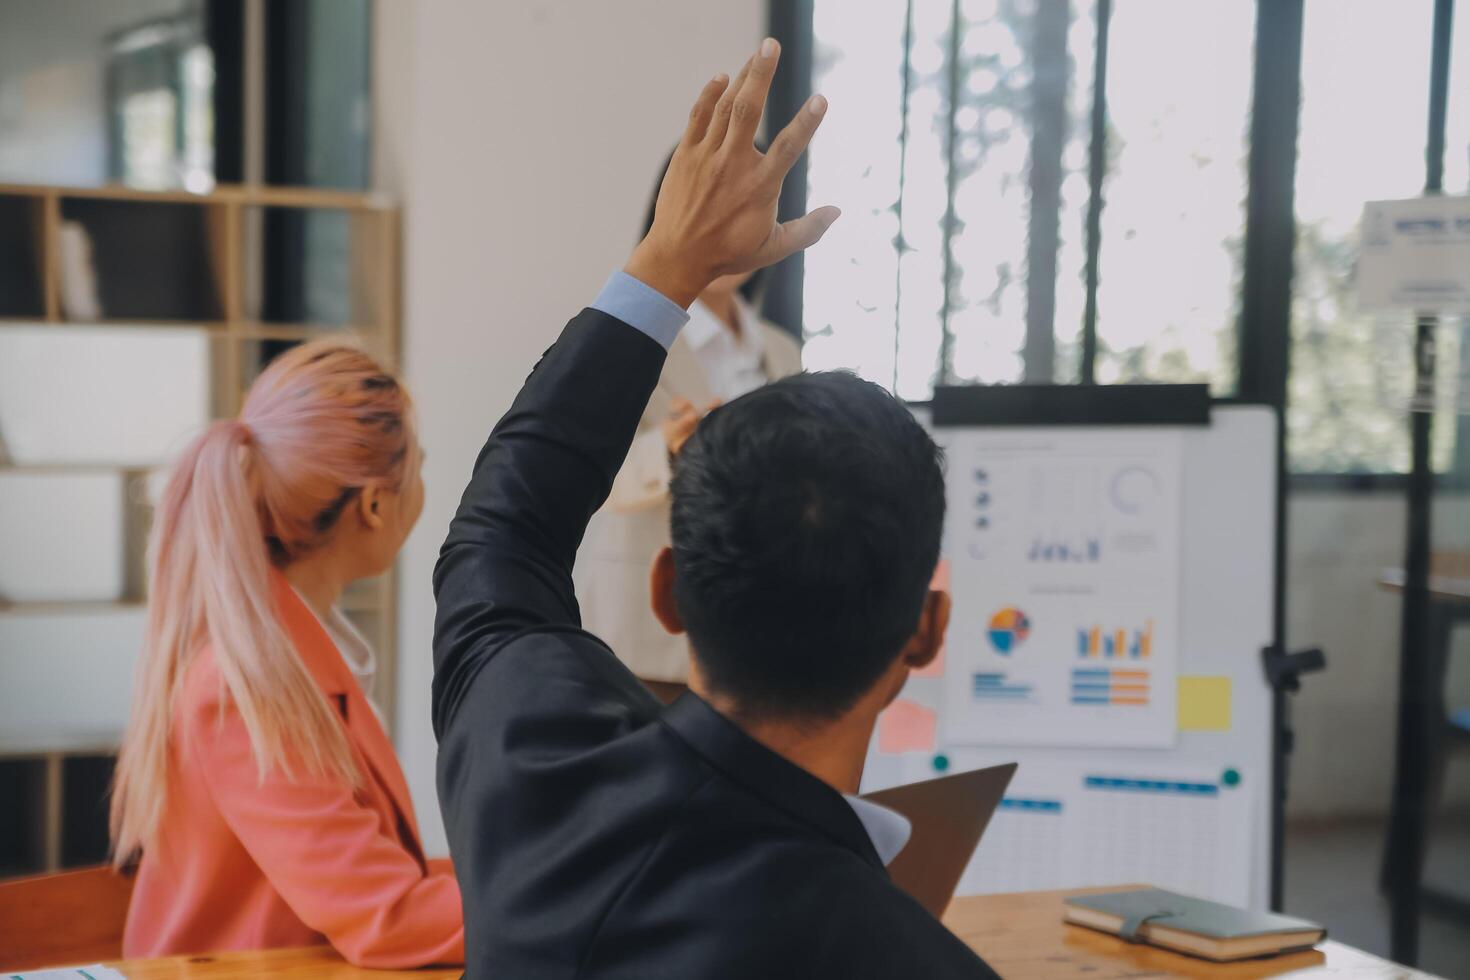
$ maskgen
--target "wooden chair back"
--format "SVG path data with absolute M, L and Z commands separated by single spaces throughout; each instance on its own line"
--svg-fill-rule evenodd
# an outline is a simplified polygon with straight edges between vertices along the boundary
M 0 973 L 50 966 L 73 965 L 121 958 L 123 931 L 134 880 L 104 866 L 0 881 Z

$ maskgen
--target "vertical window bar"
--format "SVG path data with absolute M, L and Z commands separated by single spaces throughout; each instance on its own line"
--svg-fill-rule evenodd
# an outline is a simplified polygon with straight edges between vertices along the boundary
M 245 54 L 244 31 L 245 17 L 243 0 L 208 0 L 203 6 L 206 38 L 214 57 L 215 79 L 212 90 L 215 178 L 218 183 L 236 184 L 244 182 L 245 103 Z
M 1277 409 L 1277 473 L 1285 474 L 1287 455 L 1285 418 L 1290 340 L 1290 320 L 1295 232 L 1294 191 L 1301 83 L 1303 0 L 1257 0 L 1248 167 L 1247 209 L 1243 261 L 1237 392 L 1241 400 L 1261 402 Z M 1289 723 L 1287 693 L 1277 688 L 1272 694 L 1273 733 L 1269 889 L 1271 910 L 1280 911 L 1284 898 L 1284 825 Z M 1286 548 L 1287 514 L 1284 481 L 1277 481 L 1273 575 L 1273 648 L 1284 649 L 1286 613 Z
M 1454 0 L 1436 0 L 1433 27 L 1429 112 L 1426 148 L 1426 176 L 1425 193 L 1432 196 L 1442 193 L 1443 181 L 1450 53 Z
M 901 332 L 902 258 L 907 249 L 903 228 L 903 206 L 909 130 L 909 113 L 912 84 L 911 58 L 913 38 L 914 0 L 907 0 L 903 40 L 901 113 L 898 183 L 894 208 L 897 226 L 894 243 L 895 255 L 895 283 L 893 361 L 891 390 L 897 394 Z
M 1291 294 L 1296 232 L 1294 198 L 1301 77 L 1303 0 L 1258 0 L 1248 165 L 1247 213 L 1242 267 L 1242 299 L 1239 329 L 1237 393 L 1241 399 L 1266 403 L 1285 413 L 1290 349 Z
M 1103 205 L 1103 184 L 1106 166 L 1106 124 L 1107 116 L 1106 93 L 1108 40 L 1112 4 L 1110 0 L 1097 0 L 1093 92 L 1090 123 L 1089 176 L 1089 195 L 1086 226 L 1085 299 L 1082 333 L 1080 379 L 1083 384 L 1095 384 L 1095 366 L 1097 351 L 1097 293 L 1099 280 L 1100 222 Z
M 1438 316 L 1422 312 L 1416 319 L 1414 356 L 1415 388 L 1410 410 L 1411 468 L 1408 479 L 1404 585 L 1401 610 L 1399 668 L 1399 695 L 1392 809 L 1386 861 L 1390 907 L 1390 953 L 1394 960 L 1411 967 L 1418 964 L 1422 886 L 1432 778 L 1430 758 L 1434 750 L 1435 700 L 1444 692 L 1431 690 L 1435 674 L 1431 664 L 1431 611 L 1428 580 L 1432 541 L 1433 470 L 1431 452 L 1435 392 L 1434 381 Z M 1425 196 L 1437 196 L 1442 190 L 1453 0 L 1436 0 L 1434 9 L 1427 140 Z
M 1030 207 L 1026 267 L 1026 329 L 1023 352 L 1023 378 L 1026 383 L 1050 383 L 1054 380 L 1056 282 L 1059 241 L 1063 150 L 1066 136 L 1068 75 L 1067 37 L 1071 19 L 1071 3 L 1062 0 L 1037 5 L 1032 24 L 1031 57 L 1033 67 L 1031 92 L 1032 126 L 1029 173 Z
M 814 0 L 776 0 L 769 5 L 768 32 L 782 44 L 781 67 L 772 80 L 765 121 L 768 139 L 799 112 L 812 93 Z M 803 331 L 804 253 L 799 251 L 768 270 L 761 302 L 761 312 L 765 318 L 790 331 L 800 343 Z M 804 154 L 789 172 L 782 185 L 778 208 L 780 220 L 789 220 L 806 213 L 808 185 L 808 157 Z
M 946 208 L 943 220 L 943 296 L 940 314 L 942 328 L 938 367 L 936 378 L 939 384 L 948 384 L 953 375 L 952 366 L 953 337 L 949 321 L 955 305 L 956 270 L 953 253 L 953 240 L 956 229 L 955 198 L 958 179 L 955 166 L 958 135 L 956 117 L 959 100 L 961 12 L 959 0 L 952 0 L 947 72 L 946 139 L 945 146 Z

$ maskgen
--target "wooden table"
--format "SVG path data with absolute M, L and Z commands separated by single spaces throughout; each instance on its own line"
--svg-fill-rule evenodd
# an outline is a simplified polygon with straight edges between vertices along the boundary
M 1119 886 L 1108 888 L 1021 893 L 956 899 L 943 919 L 950 929 L 981 955 L 1006 980 L 1122 980 L 1126 978 L 1197 978 L 1201 980 L 1245 980 L 1249 978 L 1288 977 L 1292 980 L 1345 980 L 1352 977 L 1380 980 L 1427 980 L 1431 975 L 1400 966 L 1330 940 L 1311 951 L 1279 957 L 1226 964 L 1217 964 L 1148 946 L 1137 945 L 1063 921 L 1063 901 L 1066 896 L 1144 886 Z
M 1428 974 L 1404 968 L 1335 942 L 1325 942 L 1318 950 L 1277 958 L 1232 964 L 1214 964 L 1146 946 L 1135 946 L 1094 931 L 1063 923 L 1062 898 L 1084 890 L 1070 890 L 973 897 L 956 900 L 943 921 L 992 965 L 1005 980 L 1101 980 L 1189 978 L 1204 980 L 1243 980 L 1247 978 L 1288 977 L 1294 980 L 1343 980 L 1358 978 L 1377 980 L 1432 980 Z M 108 962 L 131 980 L 242 980 L 265 977 L 335 980 L 367 980 L 371 978 L 404 978 L 408 980 L 438 980 L 461 976 L 461 970 L 373 971 L 350 967 L 326 946 L 304 949 Z
M 111 961 L 104 963 L 133 980 L 254 980 L 258 978 L 283 978 L 287 980 L 393 980 L 447 980 L 463 976 L 463 968 L 431 968 L 407 971 L 384 971 L 363 969 L 349 965 L 329 946 L 242 953 L 225 953 L 145 959 Z

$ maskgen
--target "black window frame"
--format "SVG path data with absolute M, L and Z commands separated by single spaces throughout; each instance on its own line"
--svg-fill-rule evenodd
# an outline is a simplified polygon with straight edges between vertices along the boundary
M 1389 471 L 1293 472 L 1288 465 L 1285 422 L 1290 374 L 1292 283 L 1296 229 L 1294 202 L 1300 107 L 1304 0 L 1257 0 L 1252 101 L 1247 152 L 1248 174 L 1241 302 L 1237 331 L 1237 387 L 1230 400 L 1269 405 L 1279 412 L 1281 469 L 1292 492 L 1403 492 L 1408 474 Z M 1095 0 L 1096 23 L 1088 169 L 1089 187 L 1086 232 L 1085 295 L 1078 384 L 1094 384 L 1097 349 L 1097 297 L 1106 152 L 1106 92 L 1108 36 L 1113 0 Z M 813 0 L 770 0 L 768 27 L 783 46 L 783 69 L 773 82 L 772 118 L 785 118 L 812 93 Z M 1052 379 L 1054 326 L 1028 305 L 1023 367 L 1026 382 Z M 766 311 L 799 333 L 802 320 L 802 273 L 797 265 L 778 271 Z M 1437 479 L 1442 487 L 1470 488 L 1470 420 L 1460 419 L 1452 469 Z M 1034 231 L 1055 228 L 1060 217 L 1056 204 L 1043 195 L 1041 213 L 1031 212 L 1031 251 L 1045 250 Z M 783 209 L 796 213 L 806 204 L 805 166 L 783 192 Z M 1444 145 L 1444 114 L 1429 113 L 1426 146 Z M 1056 255 L 1029 256 L 1043 260 L 1031 268 L 1055 269 Z M 1447 19 L 1436 19 L 1434 45 L 1446 44 L 1438 32 L 1449 29 Z

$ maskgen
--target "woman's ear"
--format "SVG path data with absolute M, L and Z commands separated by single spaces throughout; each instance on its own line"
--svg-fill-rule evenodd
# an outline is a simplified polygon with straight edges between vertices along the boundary
M 655 617 L 667 632 L 673 635 L 681 635 L 686 631 L 675 600 L 675 564 L 671 547 L 665 546 L 655 555 L 650 571 L 650 604 Z
M 905 666 L 913 670 L 921 669 L 933 662 L 942 648 L 949 623 L 951 610 L 951 596 L 946 590 L 931 590 L 927 595 L 917 629 L 902 653 Z
M 358 515 L 363 524 L 371 530 L 380 530 L 385 525 L 383 510 L 386 505 L 381 489 L 375 484 L 369 484 L 362 489 L 358 496 Z

